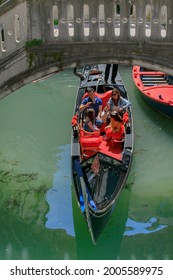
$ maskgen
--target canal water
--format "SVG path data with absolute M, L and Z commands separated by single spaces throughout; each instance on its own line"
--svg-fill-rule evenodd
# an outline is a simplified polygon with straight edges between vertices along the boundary
M 77 77 L 73 75 L 71 69 L 55 74 L 47 78 L 25 86 L 0 101 L 0 260 L 35 260 L 39 259 L 84 260 L 94 259 L 98 260 L 155 259 L 173 259 L 173 163 L 173 128 L 172 121 L 165 118 L 146 105 L 142 99 L 132 80 L 131 67 L 120 66 L 119 70 L 129 94 L 132 105 L 135 133 L 135 142 L 133 162 L 131 170 L 126 186 L 121 195 L 116 208 L 97 245 L 93 245 L 85 222 L 77 206 L 71 180 L 70 157 L 71 120 L 75 98 L 79 81 Z

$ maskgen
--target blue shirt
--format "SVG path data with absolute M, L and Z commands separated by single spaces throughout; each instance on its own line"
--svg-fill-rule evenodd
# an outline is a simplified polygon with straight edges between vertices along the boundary
M 98 115 L 99 110 L 99 106 L 102 105 L 102 101 L 101 98 L 97 97 L 95 97 L 95 102 L 88 107 L 89 109 L 89 107 L 94 109 L 95 113 L 95 117 L 99 116 Z M 81 104 L 85 105 L 89 102 L 93 102 L 93 101 L 89 96 L 85 98 L 84 98 Z

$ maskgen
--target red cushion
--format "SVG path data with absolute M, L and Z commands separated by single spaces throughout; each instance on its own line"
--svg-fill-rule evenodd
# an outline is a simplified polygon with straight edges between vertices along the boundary
M 89 132 L 83 129 L 80 129 L 80 136 L 83 137 L 96 137 L 100 136 L 100 130 L 91 132 Z
M 102 140 L 102 136 L 98 136 L 100 137 L 81 137 L 80 140 L 81 145 L 87 147 L 97 147 L 101 144 Z
M 98 96 L 102 99 L 102 108 L 104 109 L 106 106 L 108 101 L 111 96 L 112 92 L 112 90 L 110 90 L 106 92 L 103 94 Z

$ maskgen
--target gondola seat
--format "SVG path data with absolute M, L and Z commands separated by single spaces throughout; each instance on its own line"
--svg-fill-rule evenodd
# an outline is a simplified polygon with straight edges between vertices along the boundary
M 91 151 L 95 152 L 99 151 L 99 147 L 102 141 L 102 136 L 100 136 L 100 131 L 90 132 L 85 131 L 82 127 L 80 130 L 80 138 L 79 140 L 81 148 L 82 154 L 84 154 L 86 150 L 87 151 Z

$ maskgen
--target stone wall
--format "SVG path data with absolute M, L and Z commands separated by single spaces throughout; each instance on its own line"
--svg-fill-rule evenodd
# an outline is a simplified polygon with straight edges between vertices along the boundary
M 163 70 L 171 74 L 173 70 L 172 56 L 173 36 L 173 1 L 167 0 L 144 0 L 108 0 L 99 0 L 95 1 L 87 0 L 10 0 L 0 6 L 0 77 L 1 83 L 0 88 L 1 96 L 14 90 L 18 87 L 38 77 L 38 78 L 52 71 L 56 71 L 68 67 L 72 67 L 76 64 L 80 66 L 84 64 L 114 62 L 129 64 L 140 64 L 154 69 Z

